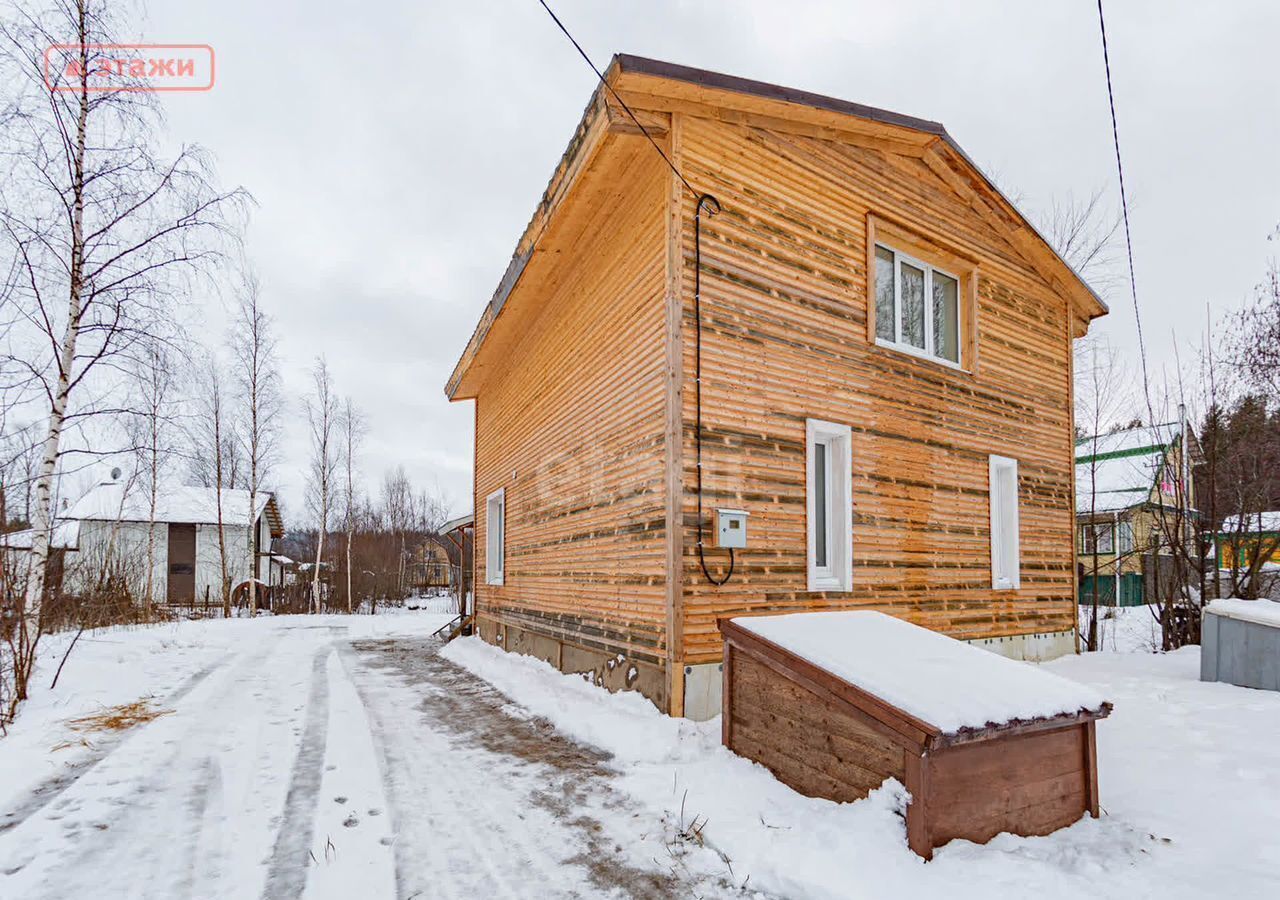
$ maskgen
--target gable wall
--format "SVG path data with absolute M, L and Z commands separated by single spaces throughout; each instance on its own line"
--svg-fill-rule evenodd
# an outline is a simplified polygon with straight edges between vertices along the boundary
M 709 525 L 716 505 L 748 509 L 750 542 L 728 584 L 716 589 L 703 577 L 697 557 L 693 425 L 692 199 L 684 200 L 684 289 L 683 508 L 684 662 L 717 661 L 721 652 L 716 617 L 775 609 L 874 607 L 965 639 L 1070 630 L 1074 627 L 1071 484 L 1073 461 L 1067 309 L 995 230 L 919 160 L 844 144 L 682 116 L 681 163 L 692 183 L 718 197 L 724 209 L 703 227 L 703 280 L 704 519 Z M 977 371 L 962 373 L 867 342 L 866 224 L 869 212 L 911 227 L 979 260 Z M 854 571 L 852 593 L 808 593 L 806 587 L 805 417 L 845 423 L 852 427 Z M 996 593 L 990 589 L 988 454 L 1019 459 L 1021 590 Z M 708 549 L 713 574 L 723 574 L 726 552 Z

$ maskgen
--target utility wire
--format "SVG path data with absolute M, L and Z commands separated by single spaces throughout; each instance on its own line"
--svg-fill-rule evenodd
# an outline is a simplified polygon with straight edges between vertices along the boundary
M 1146 352 L 1136 285 L 1132 242 L 1124 172 L 1121 155 L 1117 121 L 1102 0 L 1097 2 L 1111 119 L 1126 241 L 1131 290 L 1143 378 L 1143 384 L 1148 410 L 1149 419 L 1154 426 L 1154 414 L 1151 407 L 1150 388 Z
M 670 169 L 695 199 L 695 234 L 694 299 L 696 346 L 695 355 L 695 404 L 696 412 L 695 435 L 696 458 L 697 532 L 697 548 L 700 565 L 705 577 L 715 586 L 722 586 L 732 577 L 735 565 L 734 549 L 729 549 L 729 568 L 725 575 L 718 579 L 712 575 L 706 562 L 704 538 L 702 440 L 702 402 L 701 381 L 702 359 L 701 296 L 701 218 L 705 207 L 708 218 L 721 211 L 721 205 L 714 196 L 697 191 L 684 176 L 626 103 L 608 82 L 604 75 L 550 7 L 545 0 L 539 0 L 540 4 L 596 75 L 601 85 L 613 96 Z
M 599 81 L 621 106 L 688 191 L 697 199 L 701 196 L 683 175 L 644 126 L 639 121 L 635 114 L 607 81 L 603 73 L 593 62 L 585 51 L 545 1 L 539 0 L 540 4 L 598 77 Z

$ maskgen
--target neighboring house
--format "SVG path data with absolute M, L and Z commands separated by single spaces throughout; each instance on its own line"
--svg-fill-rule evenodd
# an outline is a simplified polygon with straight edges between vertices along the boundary
M 1177 422 L 1131 428 L 1083 438 L 1076 441 L 1076 491 L 1078 558 L 1080 563 L 1079 602 L 1091 603 L 1096 590 L 1099 604 L 1112 605 L 1140 605 L 1151 600 L 1160 559 L 1171 557 L 1170 531 L 1188 530 L 1196 515 L 1194 479 L 1187 477 L 1182 454 L 1183 434 L 1189 435 L 1193 463 L 1198 452 L 1193 432 Z
M 1263 512 L 1250 516 L 1230 516 L 1225 519 L 1215 539 L 1217 563 L 1220 569 L 1246 570 L 1251 566 L 1265 567 L 1272 566 L 1280 567 L 1280 510 Z
M 445 390 L 451 400 L 475 399 L 476 616 L 483 640 L 540 657 L 611 688 L 637 689 L 670 714 L 706 718 L 720 711 L 721 617 L 780 610 L 875 608 L 1012 656 L 1047 657 L 1075 649 L 1071 344 L 1106 307 L 959 148 L 941 125 L 801 91 L 630 56 L 617 56 L 605 76 L 694 189 L 717 199 L 697 201 L 610 93 L 598 88 Z
M 165 485 L 159 492 L 155 516 L 153 590 L 157 603 L 220 602 L 222 577 L 218 533 L 217 491 L 211 488 Z M 57 516 L 60 521 L 78 523 L 79 538 L 76 553 L 68 554 L 63 589 L 77 594 L 88 589 L 107 563 L 114 564 L 127 577 L 136 598 L 141 600 L 145 591 L 150 505 L 146 489 L 114 479 L 98 484 Z M 223 490 L 222 516 L 229 575 L 233 588 L 249 579 L 251 558 L 255 560 L 254 575 L 262 584 L 281 584 L 282 568 L 271 563 L 271 541 L 284 535 L 280 511 L 272 494 L 264 492 L 257 496 L 252 543 L 249 525 L 249 492 L 241 490 Z

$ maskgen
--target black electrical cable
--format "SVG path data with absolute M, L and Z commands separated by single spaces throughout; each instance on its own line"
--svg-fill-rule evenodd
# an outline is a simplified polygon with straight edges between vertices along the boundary
M 701 569 L 708 580 L 717 587 L 725 584 L 734 575 L 735 557 L 733 548 L 729 549 L 729 569 L 723 578 L 717 580 L 710 572 L 706 562 L 704 544 L 702 455 L 701 345 L 700 283 L 701 269 L 700 239 L 701 217 L 704 205 L 708 208 L 708 217 L 722 210 L 719 201 L 711 195 L 699 193 L 683 175 L 625 102 L 609 84 L 600 70 L 544 0 L 539 0 L 540 4 L 594 72 L 600 82 L 621 106 L 671 170 L 696 200 L 694 221 L 695 227 L 695 253 L 694 292 L 696 349 L 695 364 L 696 421 L 695 428 L 697 501 L 697 547 Z
M 595 73 L 599 81 L 622 107 L 672 171 L 695 198 L 700 197 L 698 193 L 669 158 L 649 132 L 639 121 L 631 109 L 608 82 L 601 71 L 593 62 L 588 55 L 544 0 L 538 1 L 559 28 L 570 41 L 583 59 Z
M 1149 389 L 1149 382 L 1146 351 L 1136 287 L 1136 278 L 1124 173 L 1121 155 L 1114 95 L 1112 85 L 1108 46 L 1103 9 L 1103 0 L 1097 0 L 1099 20 L 1113 136 L 1127 249 L 1132 299 L 1143 375 L 1143 382 L 1150 419 L 1154 422 Z
M 701 214 L 705 204 L 710 217 L 720 211 L 720 204 L 712 195 L 704 194 L 698 197 L 695 209 L 694 223 L 695 227 L 695 272 L 694 291 L 695 335 L 695 414 L 696 482 L 697 506 L 697 548 L 700 564 L 705 577 L 715 586 L 722 586 L 733 576 L 735 557 L 733 547 L 729 549 L 729 569 L 722 579 L 716 579 L 710 572 L 706 562 L 704 543 L 702 437 L 702 325 L 700 305 L 700 277 L 701 273 L 700 242 Z

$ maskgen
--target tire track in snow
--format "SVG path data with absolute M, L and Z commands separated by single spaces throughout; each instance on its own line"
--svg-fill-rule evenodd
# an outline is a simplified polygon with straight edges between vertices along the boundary
M 303 734 L 292 771 L 283 814 L 273 851 L 263 896 L 265 900 L 290 900 L 301 897 L 305 888 L 313 834 L 314 814 L 318 798 L 327 741 L 329 694 L 327 662 L 334 649 L 330 644 L 317 652 L 313 660 L 310 691 Z
M 109 756 L 132 734 L 133 729 L 111 733 L 98 739 L 92 749 L 70 764 L 62 771 L 36 786 L 9 811 L 0 816 L 0 836 L 17 827 L 53 802 Z M 229 658 L 224 658 L 191 675 L 174 691 L 161 700 L 159 705 L 166 707 L 175 706 L 211 674 L 227 664 Z
M 729 894 L 724 885 L 695 877 L 688 880 L 658 864 L 636 858 L 636 846 L 626 848 L 612 840 L 592 810 L 629 808 L 629 801 L 614 789 L 607 755 L 562 736 L 546 721 L 511 715 L 511 702 L 491 686 L 440 656 L 437 642 L 403 639 L 352 641 L 349 670 L 364 703 L 384 775 L 395 835 L 397 893 L 400 898 L 545 897 L 618 897 L 660 900 L 674 896 Z

